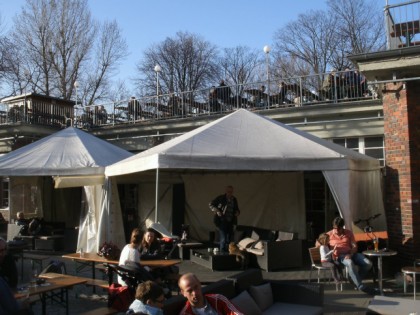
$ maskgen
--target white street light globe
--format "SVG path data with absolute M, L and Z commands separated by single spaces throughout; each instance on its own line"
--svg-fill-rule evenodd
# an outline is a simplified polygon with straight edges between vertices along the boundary
M 160 65 L 156 64 L 158 65 L 155 65 L 154 70 L 156 72 L 160 72 L 161 70 L 161 69 Z
M 266 45 L 266 47 L 265 45 L 263 49 L 266 54 L 268 54 L 271 50 L 270 46 Z
M 79 86 L 79 82 L 77 81 L 74 82 L 74 87 L 77 89 Z

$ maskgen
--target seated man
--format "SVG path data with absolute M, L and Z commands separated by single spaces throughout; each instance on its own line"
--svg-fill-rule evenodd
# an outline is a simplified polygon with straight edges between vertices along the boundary
M 222 101 L 224 105 L 227 105 L 229 102 L 232 93 L 230 87 L 225 84 L 224 80 L 221 80 L 221 81 L 219 85 L 216 89 L 217 98 L 221 101 Z
M 258 107 L 266 107 L 267 103 L 267 94 L 265 93 L 266 87 L 263 85 L 262 85 L 259 90 L 259 92 L 257 96 L 256 95 L 255 106 Z
M 165 299 L 163 288 L 156 283 L 152 281 L 146 281 L 139 284 L 137 288 L 136 287 L 135 299 L 129 307 L 129 309 L 126 314 L 136 314 L 141 313 L 155 315 L 163 315 L 162 307 Z
M 332 221 L 333 229 L 327 233 L 330 239 L 330 247 L 335 249 L 333 253 L 333 258 L 337 260 L 347 268 L 351 278 L 358 290 L 365 292 L 369 294 L 374 294 L 373 290 L 362 283 L 363 278 L 372 267 L 371 261 L 362 254 L 358 252 L 357 245 L 353 234 L 350 230 L 344 229 L 344 221 L 341 217 L 337 217 Z M 355 268 L 357 264 L 359 271 Z
M 201 283 L 195 275 L 191 273 L 186 273 L 179 280 L 178 285 L 181 291 L 181 293 L 187 300 L 186 304 L 180 313 L 180 315 L 207 314 L 241 315 L 243 314 L 224 296 L 219 294 L 209 294 L 203 295 L 201 288 Z

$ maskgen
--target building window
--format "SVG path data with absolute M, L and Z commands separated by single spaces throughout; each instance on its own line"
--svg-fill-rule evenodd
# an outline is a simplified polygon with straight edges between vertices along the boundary
M 1 195 L 0 202 L 0 208 L 2 209 L 9 208 L 9 178 L 0 178 L 1 185 L 0 186 L 0 197 Z
M 381 164 L 381 166 L 385 166 L 385 158 L 384 145 L 384 141 L 383 137 L 368 137 L 364 138 L 364 151 L 363 153 L 367 155 L 375 158 L 379 160 Z
M 376 136 L 374 137 L 363 137 L 341 138 L 336 138 L 332 139 L 333 142 L 348 148 L 377 159 L 380 161 L 381 166 L 385 166 L 384 140 L 382 136 Z

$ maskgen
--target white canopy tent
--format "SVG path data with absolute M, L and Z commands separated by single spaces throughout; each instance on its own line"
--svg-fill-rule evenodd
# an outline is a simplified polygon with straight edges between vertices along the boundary
M 11 183 L 15 178 L 20 181 L 34 177 L 51 176 L 55 179 L 55 188 L 78 187 L 84 187 L 84 195 L 87 202 L 81 214 L 81 220 L 79 228 L 78 248 L 82 248 L 86 251 L 96 251 L 99 243 L 109 239 L 106 234 L 97 234 L 99 218 L 104 216 L 100 212 L 104 207 L 102 201 L 104 190 L 102 186 L 105 181 L 104 171 L 106 166 L 131 156 L 131 153 L 85 132 L 77 128 L 69 127 L 9 153 L 0 158 L 0 176 L 11 176 Z M 112 226 L 117 232 L 112 241 L 122 246 L 125 242 L 121 218 L 118 219 L 118 226 Z M 38 211 L 39 216 L 43 215 L 42 207 Z M 121 216 L 121 209 L 114 211 Z M 107 230 L 108 235 L 114 231 Z M 119 203 L 114 206 L 119 206 Z
M 237 185 L 241 186 L 241 199 L 247 199 L 246 208 L 242 201 L 241 214 L 250 213 L 244 222 L 250 223 L 257 214 L 263 213 L 258 220 L 266 227 L 275 228 L 273 221 L 283 220 L 283 225 L 290 226 L 290 220 L 296 219 L 291 225 L 297 229 L 301 226 L 305 226 L 304 203 L 299 199 L 304 197 L 302 171 L 322 171 L 337 203 L 340 212 L 350 229 L 354 228 L 350 223 L 358 218 L 384 212 L 382 199 L 380 166 L 379 161 L 262 116 L 241 109 L 231 114 L 162 144 L 112 165 L 106 168 L 105 175 L 110 177 L 131 174 L 150 174 L 150 170 L 156 170 L 156 200 L 161 197 L 158 191 L 160 177 L 168 173 L 181 173 L 186 187 L 188 223 L 201 227 L 208 225 L 211 215 L 207 207 L 210 196 L 208 193 L 223 192 L 223 183 L 230 184 L 235 173 L 235 194 L 239 194 Z M 288 193 L 279 198 L 288 198 L 289 204 L 280 204 L 278 193 L 288 191 Z M 383 215 L 382 221 L 374 224 L 379 230 L 387 227 Z M 295 187 L 293 194 L 294 203 L 291 202 L 291 187 Z M 249 201 L 259 200 L 247 209 Z M 219 179 L 212 179 L 211 173 L 218 175 Z M 304 228 L 300 227 L 300 235 L 305 235 Z M 254 186 L 251 192 L 247 186 Z M 273 176 L 269 182 L 267 176 Z M 259 206 L 264 203 L 264 210 Z M 278 177 L 289 178 L 282 180 Z M 259 188 L 266 187 L 266 191 Z

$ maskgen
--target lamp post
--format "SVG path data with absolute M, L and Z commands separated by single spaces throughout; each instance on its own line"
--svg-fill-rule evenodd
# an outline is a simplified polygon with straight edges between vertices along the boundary
M 76 99 L 75 103 L 76 109 L 77 107 L 77 103 L 78 97 L 77 93 L 78 93 L 79 82 L 77 81 L 74 82 L 75 92 Z
M 154 68 L 154 70 L 156 73 L 156 100 L 157 98 L 156 107 L 156 113 L 157 119 L 159 116 L 159 109 L 158 105 L 159 99 L 159 73 L 160 73 L 162 69 L 161 69 L 160 65 L 156 64 Z M 158 208 L 159 184 L 159 168 L 156 168 L 156 178 L 155 197 L 155 221 L 157 224 L 158 220 Z
M 269 58 L 269 54 L 271 50 L 270 46 L 266 45 L 265 45 L 263 49 L 263 50 L 266 55 L 266 64 L 267 82 L 267 104 L 268 110 L 270 107 L 270 81 L 269 66 L 269 62 L 270 62 Z
M 25 79 L 26 81 L 24 93 L 24 119 L 26 122 L 30 121 L 30 117 L 28 117 L 28 109 L 26 100 L 27 92 L 27 87 L 29 83 L 30 78 L 30 74 L 28 70 L 26 69 L 25 68 L 24 73 Z
M 159 74 L 161 71 L 162 70 L 159 64 L 156 64 L 154 68 L 154 70 L 156 73 L 156 100 L 157 98 L 156 107 L 156 113 L 157 119 L 159 116 L 159 108 L 158 104 L 159 100 Z

